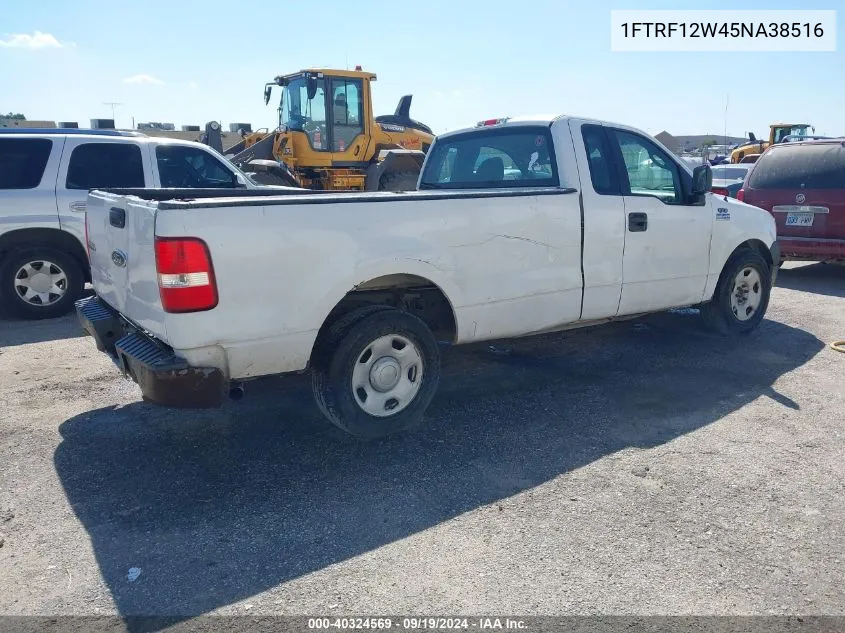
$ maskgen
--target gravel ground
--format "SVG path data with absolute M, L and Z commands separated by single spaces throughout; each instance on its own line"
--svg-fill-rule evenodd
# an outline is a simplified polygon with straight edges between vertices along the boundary
M 37 323 L 0 320 L 0 613 L 9 614 L 441 614 L 845 614 L 845 357 L 825 345 L 845 336 L 845 267 L 790 264 L 780 275 L 766 322 L 752 336 L 726 340 L 704 333 L 693 310 L 680 311 L 592 329 L 451 350 L 445 353 L 443 381 L 423 429 L 375 443 L 356 442 L 322 421 L 303 378 L 274 379 L 249 384 L 244 399 L 210 412 L 174 411 L 146 404 L 70 318 Z

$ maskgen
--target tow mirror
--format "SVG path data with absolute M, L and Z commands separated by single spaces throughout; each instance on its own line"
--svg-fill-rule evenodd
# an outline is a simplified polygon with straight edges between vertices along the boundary
M 264 101 L 265 105 L 268 105 L 271 97 L 272 89 L 273 84 L 268 84 L 265 86 L 264 93 Z
M 307 99 L 312 100 L 316 96 L 317 88 L 317 80 L 316 76 L 312 75 L 308 75 L 307 80 Z
M 700 196 L 711 190 L 713 180 L 711 167 L 707 164 L 703 164 L 695 167 L 692 174 L 692 185 L 691 192 L 693 196 Z

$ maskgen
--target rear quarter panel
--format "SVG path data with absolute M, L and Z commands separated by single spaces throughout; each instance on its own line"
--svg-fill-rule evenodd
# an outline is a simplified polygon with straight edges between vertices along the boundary
M 230 350 L 230 375 L 236 378 L 304 369 L 318 331 L 329 312 L 351 289 L 370 280 L 397 273 L 417 275 L 439 286 L 456 312 L 458 342 L 517 335 L 578 319 L 580 307 L 580 217 L 577 194 L 431 200 L 421 193 L 414 200 L 333 204 L 295 204 L 158 210 L 155 234 L 166 237 L 195 236 L 205 240 L 211 252 L 219 297 L 218 306 L 209 312 L 167 315 L 168 342 L 178 349 L 219 345 Z

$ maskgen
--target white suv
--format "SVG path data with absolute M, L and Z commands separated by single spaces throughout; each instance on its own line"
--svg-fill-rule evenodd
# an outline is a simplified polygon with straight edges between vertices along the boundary
M 84 233 L 87 192 L 95 188 L 208 188 L 251 189 L 259 187 L 218 153 L 201 143 L 149 137 L 139 133 L 109 130 L 15 129 L 0 131 L 0 305 L 15 316 L 32 319 L 56 317 L 70 311 L 90 277 Z

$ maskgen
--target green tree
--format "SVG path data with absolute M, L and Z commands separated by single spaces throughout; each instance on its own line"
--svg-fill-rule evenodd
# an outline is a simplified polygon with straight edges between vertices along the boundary
M 12 120 L 26 120 L 25 114 L 9 112 L 8 114 L 4 115 L 0 115 L 0 119 L 1 118 Z

